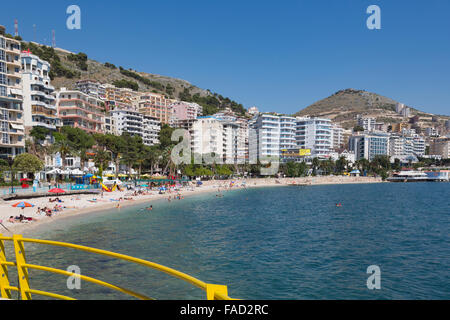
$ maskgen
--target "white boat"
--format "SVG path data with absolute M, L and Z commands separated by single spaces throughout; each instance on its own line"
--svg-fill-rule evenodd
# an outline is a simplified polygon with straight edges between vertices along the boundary
M 401 171 L 399 172 L 395 172 L 392 177 L 387 178 L 388 181 L 393 182 L 413 182 L 428 181 L 428 177 L 426 173 L 418 171 Z

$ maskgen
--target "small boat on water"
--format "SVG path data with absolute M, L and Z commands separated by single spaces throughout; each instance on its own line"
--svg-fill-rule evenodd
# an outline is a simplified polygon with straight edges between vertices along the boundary
M 394 172 L 392 177 L 387 178 L 388 181 L 393 182 L 419 182 L 428 181 L 428 177 L 426 173 L 418 171 L 402 171 L 400 172 Z

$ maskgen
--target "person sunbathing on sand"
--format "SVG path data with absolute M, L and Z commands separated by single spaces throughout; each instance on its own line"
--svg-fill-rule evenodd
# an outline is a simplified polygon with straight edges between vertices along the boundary
M 9 220 L 8 221 L 8 222 L 13 223 L 15 223 L 15 220 L 13 216 L 10 216 Z

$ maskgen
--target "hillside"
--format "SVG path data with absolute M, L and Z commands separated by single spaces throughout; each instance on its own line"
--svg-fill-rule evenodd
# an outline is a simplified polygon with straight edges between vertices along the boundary
M 64 87 L 71 89 L 75 89 L 75 85 L 78 80 L 87 79 L 96 80 L 102 83 L 108 83 L 113 84 L 119 87 L 126 87 L 141 92 L 153 92 L 163 94 L 172 99 L 177 99 L 189 102 L 195 102 L 203 106 L 204 114 L 207 115 L 213 114 L 227 107 L 242 115 L 246 112 L 243 105 L 221 95 L 198 87 L 185 80 L 160 75 L 137 71 L 120 66 L 116 66 L 108 62 L 102 63 L 88 58 L 87 54 L 81 52 L 76 54 L 63 49 L 53 48 L 32 42 L 22 42 L 22 50 L 29 50 L 34 54 L 47 61 L 51 64 L 51 69 L 50 76 L 52 80 L 52 85 L 57 89 Z
M 329 97 L 319 101 L 304 109 L 296 113 L 295 116 L 313 116 L 329 118 L 338 123 L 345 128 L 353 128 L 356 124 L 356 116 L 359 114 L 376 118 L 378 122 L 393 123 L 398 123 L 404 121 L 403 117 L 395 112 L 397 101 L 380 95 L 362 90 L 346 89 L 337 92 Z M 433 116 L 441 126 L 444 121 L 450 119 L 450 116 L 436 116 L 432 114 L 423 112 L 411 107 L 411 117 L 416 115 L 419 116 L 419 124 L 424 127 L 430 126 L 437 123 L 433 121 Z

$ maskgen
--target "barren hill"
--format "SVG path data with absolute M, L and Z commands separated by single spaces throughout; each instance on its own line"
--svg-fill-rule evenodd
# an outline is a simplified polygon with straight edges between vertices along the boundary
M 346 89 L 337 92 L 329 97 L 319 101 L 304 109 L 296 113 L 295 116 L 318 116 L 328 118 L 338 123 L 345 128 L 353 128 L 356 124 L 356 116 L 359 114 L 376 118 L 378 122 L 393 123 L 398 123 L 407 120 L 401 115 L 395 112 L 397 101 L 380 95 L 362 90 L 350 89 Z M 450 116 L 436 116 L 432 114 L 423 112 L 410 107 L 411 111 L 411 117 L 417 115 L 420 119 L 420 124 L 425 127 L 432 125 L 433 117 L 435 117 L 435 121 L 442 123 L 446 120 L 450 119 Z

